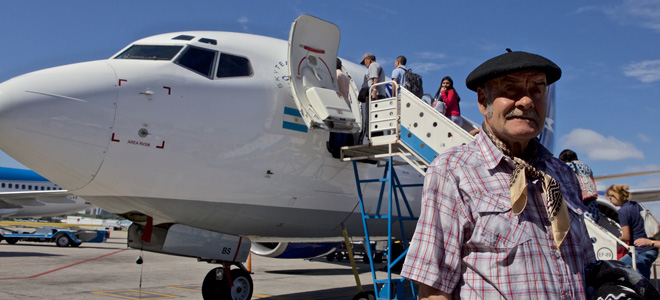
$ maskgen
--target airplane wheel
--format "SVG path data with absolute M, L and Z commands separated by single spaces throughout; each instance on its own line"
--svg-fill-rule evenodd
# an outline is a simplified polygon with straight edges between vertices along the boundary
M 71 247 L 78 247 L 82 244 L 80 243 L 78 243 L 72 242 L 70 244 Z
M 71 241 L 69 237 L 63 234 L 57 237 L 55 242 L 58 247 L 64 247 L 69 246 L 69 245 Z
M 5 238 L 5 240 L 6 240 L 8 244 L 13 245 L 17 243 L 18 241 L 18 239 L 16 238 Z
M 230 271 L 231 276 L 233 280 L 233 285 L 231 288 L 231 299 L 236 300 L 247 300 L 251 299 L 253 291 L 253 282 L 250 273 L 245 271 L 242 269 L 235 269 Z
M 355 295 L 352 299 L 355 300 L 374 300 L 376 299 L 375 294 L 373 291 L 364 291 Z
M 331 253 L 326 255 L 326 260 L 330 262 L 334 260 L 335 258 L 335 253 Z
M 219 268 L 212 269 L 206 276 L 202 285 L 202 293 L 203 299 L 209 300 L 210 299 L 218 299 L 247 300 L 251 299 L 253 291 L 253 282 L 249 273 L 241 269 L 230 270 L 230 275 L 233 281 L 233 286 L 230 286 L 225 275 L 222 280 L 218 280 L 216 276 L 216 270 L 220 270 L 220 272 L 224 272 L 223 268 Z
M 202 288 L 202 293 L 203 299 L 209 300 L 212 299 L 223 299 L 223 294 L 223 290 L 229 290 L 229 286 L 224 275 L 222 280 L 218 280 L 216 276 L 216 272 L 224 272 L 224 268 L 218 267 L 208 272 L 203 281 Z M 229 298 L 224 298 L 225 299 Z

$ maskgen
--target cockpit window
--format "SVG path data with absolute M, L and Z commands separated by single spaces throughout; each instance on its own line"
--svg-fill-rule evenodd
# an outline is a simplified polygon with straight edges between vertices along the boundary
M 188 47 L 185 51 L 178 59 L 175 63 L 187 68 L 211 79 L 213 74 L 212 75 L 213 68 L 216 52 L 200 48 L 194 47 Z
M 170 60 L 181 50 L 182 46 L 173 46 L 151 45 L 134 45 L 114 58 L 117 59 L 130 59 L 153 60 Z
M 217 74 L 218 78 L 232 77 L 251 76 L 253 73 L 250 62 L 247 58 L 224 53 L 223 52 L 220 56 Z

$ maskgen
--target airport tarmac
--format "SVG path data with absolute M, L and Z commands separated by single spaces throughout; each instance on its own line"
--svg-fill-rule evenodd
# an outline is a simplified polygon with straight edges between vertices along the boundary
M 201 284 L 204 277 L 215 265 L 199 262 L 195 259 L 147 252 L 126 248 L 126 231 L 113 231 L 106 243 L 84 243 L 78 247 L 58 247 L 53 243 L 19 242 L 15 245 L 9 245 L 4 241 L 0 243 L 0 299 L 70 299 L 202 299 Z M 265 258 L 253 255 L 251 264 L 254 284 L 253 299 L 299 300 L 312 299 L 350 299 L 358 292 L 349 261 L 328 262 L 323 258 L 314 260 Z M 356 257 L 362 286 L 367 290 L 374 290 L 369 266 Z M 144 262 L 141 266 L 134 262 L 141 254 Z M 378 279 L 386 278 L 386 272 L 378 272 Z M 377 264 L 378 268 L 382 268 L 384 264 Z

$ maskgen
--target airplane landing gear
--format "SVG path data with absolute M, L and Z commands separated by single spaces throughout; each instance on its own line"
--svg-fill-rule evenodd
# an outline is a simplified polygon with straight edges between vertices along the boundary
M 229 268 L 228 264 L 224 267 L 219 267 L 211 270 L 204 279 L 202 286 L 202 293 L 203 299 L 216 299 L 247 300 L 251 299 L 253 291 L 253 282 L 250 273 L 242 268 L 230 270 L 229 272 L 225 272 Z

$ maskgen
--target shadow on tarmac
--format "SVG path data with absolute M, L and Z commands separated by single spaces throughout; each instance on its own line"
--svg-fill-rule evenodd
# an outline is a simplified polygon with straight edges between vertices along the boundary
M 64 256 L 62 255 L 45 253 L 35 252 L 8 252 L 0 251 L 0 257 L 43 257 L 60 256 Z
M 337 300 L 341 299 L 343 300 L 350 299 L 354 296 L 358 294 L 357 286 L 352 286 L 350 287 L 342 287 L 308 292 L 294 293 L 274 296 L 258 295 L 253 294 L 253 299 L 287 300 L 333 300 Z M 373 285 L 363 285 L 363 291 L 373 291 Z

